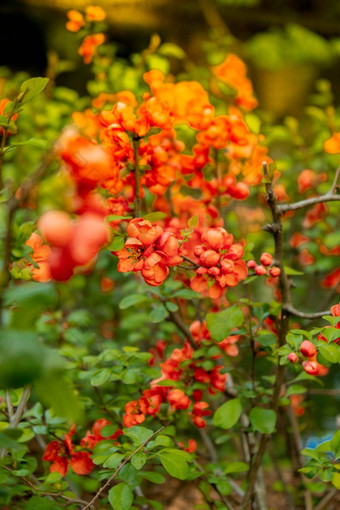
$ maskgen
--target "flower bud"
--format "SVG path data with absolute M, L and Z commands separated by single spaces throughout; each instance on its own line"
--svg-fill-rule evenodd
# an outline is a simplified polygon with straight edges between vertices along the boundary
M 272 264 L 273 260 L 273 256 L 266 252 L 262 254 L 260 260 L 261 264 L 265 266 L 270 266 Z
M 288 355 L 288 360 L 292 362 L 292 363 L 296 363 L 298 361 L 298 357 L 296 353 L 292 352 Z
M 304 340 L 301 345 L 300 347 L 300 351 L 303 356 L 307 357 L 311 357 L 315 355 L 317 351 L 316 348 L 313 343 L 307 340 Z

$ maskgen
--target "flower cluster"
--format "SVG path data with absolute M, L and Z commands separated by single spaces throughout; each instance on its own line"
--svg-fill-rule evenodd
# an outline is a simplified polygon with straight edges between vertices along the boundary
M 245 263 L 242 259 L 244 253 L 244 249 L 242 245 L 234 242 L 232 234 L 230 234 L 223 228 L 210 228 L 203 233 L 201 237 L 201 243 L 195 247 L 194 252 L 200 266 L 196 271 L 196 275 L 191 279 L 190 284 L 191 288 L 198 292 L 207 292 L 211 299 L 217 299 L 221 297 L 225 288 L 234 287 L 247 276 L 247 268 Z
M 59 472 L 62 476 L 66 476 L 69 465 L 77 475 L 85 475 L 91 472 L 94 467 L 89 450 L 93 450 L 94 446 L 99 442 L 105 439 L 101 434 L 103 428 L 112 423 L 102 418 L 96 421 L 93 426 L 92 431 L 88 431 L 80 443 L 80 447 L 76 447 L 72 441 L 72 437 L 75 433 L 77 425 L 73 425 L 68 433 L 64 435 L 63 440 L 56 440 L 52 441 L 46 446 L 43 459 L 53 463 L 50 467 L 50 472 Z M 118 429 L 109 439 L 117 439 L 123 432 Z
M 169 274 L 169 268 L 180 264 L 183 260 L 180 255 L 179 244 L 174 234 L 165 231 L 156 223 L 152 223 L 142 218 L 135 218 L 129 222 L 127 229 L 128 238 L 124 244 L 124 248 L 113 253 L 118 256 L 119 260 L 117 268 L 119 272 L 135 272 L 140 271 L 146 283 L 152 286 L 160 286 Z
M 318 348 L 318 341 L 322 341 L 327 343 L 327 339 L 322 332 L 317 336 L 317 342 L 315 343 L 308 340 L 303 340 L 299 348 L 299 354 L 304 358 L 308 358 L 302 361 L 302 366 L 305 372 L 311 375 L 325 376 L 328 372 L 328 368 L 323 365 L 317 361 Z M 331 313 L 333 317 L 340 317 L 340 303 L 331 307 Z M 299 355 L 295 352 L 291 352 L 288 356 L 288 360 L 293 363 L 298 363 L 300 359 Z M 339 343 L 340 339 L 340 335 L 339 337 L 333 340 L 334 343 Z M 340 320 L 335 326 L 335 328 L 340 329 Z M 327 326 L 326 325 L 325 330 L 331 326 Z

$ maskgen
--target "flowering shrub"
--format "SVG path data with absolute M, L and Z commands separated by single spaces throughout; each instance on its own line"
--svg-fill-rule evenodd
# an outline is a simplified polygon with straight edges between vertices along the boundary
M 336 393 L 336 365 L 340 362 L 339 243 L 337 214 L 340 143 L 339 114 L 319 91 L 318 106 L 309 109 L 308 141 L 295 118 L 278 127 L 262 120 L 245 65 L 236 54 L 227 53 L 221 63 L 207 65 L 197 82 L 189 73 L 178 78 L 170 73 L 168 56 L 180 48 L 153 40 L 143 56 L 134 55 L 134 67 L 114 57 L 114 45 L 105 42 L 105 11 L 90 5 L 84 13 L 69 11 L 66 29 L 79 34 L 79 54 L 86 65 L 93 63 L 94 79 L 88 83 L 88 98 L 43 79 L 4 74 L 0 114 L 1 249 L 0 308 L 0 467 L 2 508 L 32 509 L 89 508 L 162 508 L 162 500 L 155 500 L 152 484 L 161 484 L 171 477 L 196 485 L 201 508 L 265 510 L 275 491 L 282 492 L 289 508 L 325 508 L 340 487 L 340 436 L 330 406 L 315 403 L 315 395 Z M 316 448 L 304 447 L 309 436 L 329 431 L 328 441 L 317 440 Z

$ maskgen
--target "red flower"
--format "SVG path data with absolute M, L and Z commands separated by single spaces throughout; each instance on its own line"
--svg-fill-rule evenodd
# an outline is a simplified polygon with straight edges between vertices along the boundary
M 81 441 L 81 446 L 86 447 L 93 449 L 96 444 L 101 441 L 105 439 L 117 439 L 123 432 L 118 428 L 114 434 L 106 438 L 101 435 L 101 432 L 104 427 L 112 423 L 104 418 L 96 420 L 92 427 L 92 431 L 87 431 L 85 436 Z
M 89 454 L 90 453 L 79 451 L 75 453 L 74 448 L 71 438 L 76 430 L 76 425 L 73 425 L 68 433 L 64 437 L 64 441 L 58 441 L 56 440 L 51 442 L 47 445 L 43 456 L 43 460 L 49 461 L 54 463 L 50 466 L 50 472 L 58 472 L 63 476 L 65 476 L 68 470 L 69 464 L 77 475 L 84 475 L 90 473 L 94 466 Z

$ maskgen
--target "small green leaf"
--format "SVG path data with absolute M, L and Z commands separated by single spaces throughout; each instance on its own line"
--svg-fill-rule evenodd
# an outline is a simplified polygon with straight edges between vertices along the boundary
M 161 322 L 168 317 L 169 314 L 167 310 L 163 304 L 159 303 L 153 309 L 150 315 L 150 320 L 155 323 L 157 323 Z
M 216 485 L 218 489 L 219 492 L 224 495 L 228 495 L 232 493 L 232 486 L 228 480 L 219 480 Z
M 188 225 L 190 229 L 193 229 L 197 227 L 198 223 L 198 215 L 195 215 L 191 217 L 188 221 Z
M 96 387 L 100 386 L 109 380 L 111 373 L 110 369 L 106 368 L 100 370 L 95 372 L 90 381 L 91 385 Z
M 196 299 L 201 299 L 202 297 L 200 294 L 190 289 L 181 289 L 172 294 L 172 297 L 176 297 L 187 300 Z
M 340 455 L 340 430 L 338 430 L 334 435 L 330 443 L 332 450 L 335 454 L 336 456 Z
M 276 414 L 273 410 L 267 409 L 260 407 L 255 407 L 251 409 L 249 416 L 250 421 L 254 429 L 262 433 L 267 434 L 271 434 L 275 431 L 276 418 Z
M 243 462 L 235 462 L 228 464 L 228 466 L 224 469 L 224 473 L 228 474 L 229 473 L 238 473 L 246 471 L 248 471 L 249 467 L 249 466 L 247 463 Z
M 213 420 L 214 425 L 224 429 L 228 429 L 232 427 L 238 420 L 242 412 L 242 408 L 240 400 L 236 398 L 237 399 L 232 399 L 220 406 L 217 410 L 214 415 Z
M 186 452 L 174 449 L 168 449 L 164 449 L 157 453 L 163 466 L 168 473 L 172 476 L 181 480 L 185 480 L 187 478 L 189 471 L 189 467 L 187 461 L 192 459 L 188 453 L 188 457 L 181 455 Z
M 132 216 L 126 216 L 116 215 L 112 214 L 105 217 L 105 220 L 108 222 L 116 221 L 121 220 L 129 220 L 133 218 Z
M 133 493 L 131 488 L 125 483 L 120 483 L 109 490 L 108 498 L 111 505 L 114 510 L 129 510 L 132 504 L 133 500 Z
M 123 430 L 124 436 L 130 437 L 132 439 L 135 446 L 139 446 L 147 440 L 148 438 L 152 436 L 153 432 L 152 430 L 145 427 L 139 426 L 134 426 Z
M 43 91 L 49 82 L 48 78 L 37 77 L 33 78 L 27 80 L 22 83 L 21 88 L 21 92 L 25 94 L 20 104 L 25 104 L 33 99 Z
M 156 484 L 161 484 L 165 482 L 165 479 L 163 475 L 159 473 L 154 471 L 150 472 L 146 471 L 142 471 L 140 474 L 146 479 Z
M 160 212 L 154 212 L 147 214 L 143 216 L 143 219 L 147 220 L 151 222 L 155 222 L 163 219 L 167 217 L 167 214 L 159 211 Z
M 333 344 L 325 344 L 321 342 L 320 342 L 319 346 L 318 346 L 320 354 L 328 361 L 331 363 L 337 363 L 339 360 L 339 348 L 337 345 Z
M 184 50 L 179 46 L 177 44 L 171 43 L 164 43 L 158 48 L 158 53 L 167 57 L 174 57 L 180 59 L 181 59 L 185 58 L 186 54 Z
M 139 470 L 145 465 L 147 458 L 145 453 L 143 452 L 138 452 L 132 457 L 131 462 L 132 466 L 133 465 L 135 469 Z
M 125 240 L 123 236 L 115 236 L 113 239 L 113 240 L 107 248 L 111 251 L 114 252 L 121 250 L 124 246 L 125 242 Z
M 213 313 L 207 313 L 206 320 L 207 326 L 211 334 L 212 338 L 218 342 L 220 342 L 226 338 L 230 333 L 233 328 L 237 328 L 243 324 L 244 318 L 243 312 L 236 306 L 232 306 L 221 312 Z
M 148 296 L 140 294 L 132 294 L 132 295 L 124 297 L 122 300 L 119 304 L 119 308 L 123 310 L 135 305 L 137 305 L 145 302 L 149 300 Z
M 285 274 L 294 276 L 293 275 L 297 276 L 300 275 L 304 275 L 304 273 L 300 271 L 298 271 L 294 269 L 287 266 L 284 266 Z

